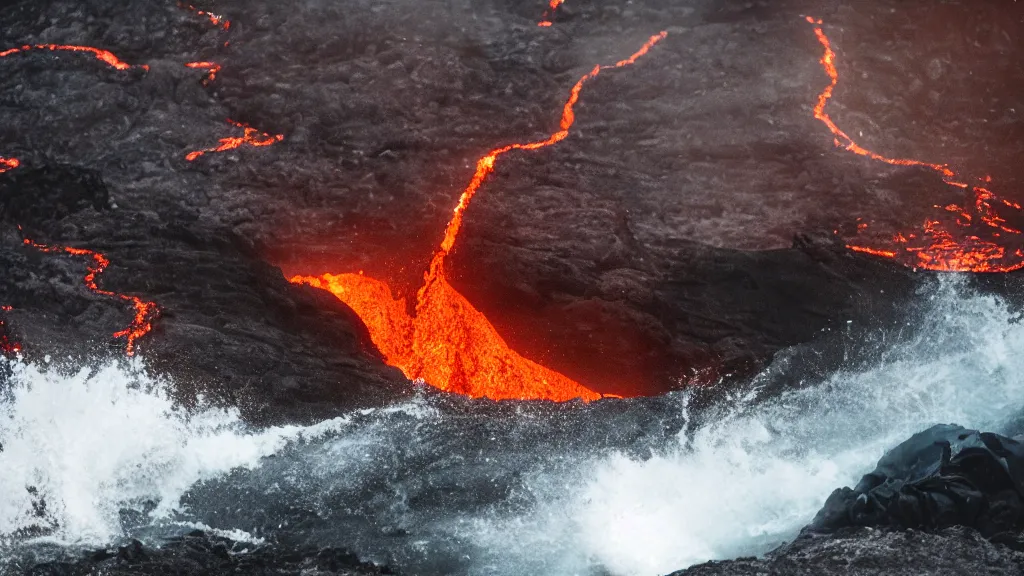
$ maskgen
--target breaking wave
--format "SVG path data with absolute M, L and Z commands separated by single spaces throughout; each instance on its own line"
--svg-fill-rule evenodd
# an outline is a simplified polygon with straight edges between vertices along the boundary
M 797 534 L 836 487 L 853 484 L 889 448 L 936 422 L 1011 433 L 1024 405 L 1024 330 L 1005 301 L 973 293 L 953 277 L 923 295 L 925 313 L 898 339 L 875 350 L 867 368 L 848 368 L 783 393 L 768 394 L 769 372 L 715 408 L 696 410 L 688 394 L 571 406 L 489 403 L 427 395 L 402 406 L 365 411 L 310 427 L 249 428 L 234 410 L 183 410 L 170 399 L 167 386 L 146 376 L 140 364 L 112 365 L 71 374 L 44 366 L 16 364 L 0 412 L 0 537 L 9 547 L 33 538 L 94 546 L 142 535 L 157 540 L 174 526 L 199 526 L 256 541 L 286 530 L 300 540 L 353 548 L 361 556 L 419 574 L 581 574 L 654 575 L 708 560 L 761 553 Z

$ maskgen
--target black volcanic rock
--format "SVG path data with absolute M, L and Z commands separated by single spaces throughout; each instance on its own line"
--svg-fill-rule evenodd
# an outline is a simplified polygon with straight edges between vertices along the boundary
M 630 8 L 582 3 L 561 13 L 549 31 L 535 25 L 544 7 L 502 2 L 369 2 L 220 2 L 204 6 L 232 21 L 229 31 L 169 1 L 133 0 L 125 3 L 18 3 L 0 15 L 2 44 L 67 43 L 103 47 L 136 67 L 116 71 L 88 55 L 29 51 L 0 60 L 0 154 L 21 159 L 22 167 L 3 174 L 3 264 L 0 299 L 15 307 L 8 328 L 20 335 L 29 355 L 118 348 L 107 336 L 125 325 L 124 304 L 87 293 L 77 282 L 86 264 L 69 257 L 33 254 L 20 244 L 19 223 L 34 240 L 100 250 L 112 261 L 100 285 L 152 300 L 162 309 L 154 331 L 139 343 L 155 367 L 177 376 L 185 391 L 204 389 L 266 422 L 279 404 L 282 419 L 383 402 L 406 389 L 397 372 L 384 369 L 358 320 L 330 297 L 287 285 L 269 262 L 289 273 L 358 272 L 389 281 L 398 293 L 411 296 L 475 159 L 495 145 L 544 137 L 553 127 L 569 86 L 596 63 L 617 61 L 661 28 L 670 36 L 635 66 L 605 73 L 585 87 L 573 133 L 555 148 L 504 156 L 471 207 L 450 265 L 451 280 L 491 321 L 513 348 L 602 392 L 652 394 L 729 375 L 743 377 L 763 367 L 777 350 L 846 327 L 892 326 L 919 283 L 911 270 L 844 250 L 841 242 L 813 230 L 840 228 L 877 213 L 905 222 L 919 219 L 905 204 L 930 208 L 948 193 L 932 174 L 882 168 L 836 152 L 807 108 L 824 82 L 814 35 L 801 19 L 804 3 L 644 2 Z M 225 117 L 285 138 L 278 144 L 211 153 L 189 163 L 184 155 L 240 133 Z M 872 19 L 897 18 L 881 0 L 866 13 L 831 7 L 822 15 L 886 39 L 896 32 Z M 991 74 L 1015 83 L 1018 70 L 977 67 L 972 82 L 988 82 Z M 184 63 L 211 60 L 223 67 L 213 83 Z M 955 33 L 952 8 L 944 8 L 945 35 Z M 971 58 L 1006 48 L 994 38 Z M 896 55 L 913 64 L 915 46 L 900 46 Z M 978 140 L 980 120 L 972 120 L 963 138 Z M 905 195 L 913 202 L 865 202 Z M 889 131 L 907 127 L 892 116 Z M 911 145 L 907 154 L 931 152 Z
M 923 529 L 934 529 L 958 525 L 976 528 L 986 537 L 1002 537 L 1024 531 L 1024 445 L 1011 438 L 992 433 L 984 433 L 952 425 L 937 425 L 912 437 L 887 453 L 879 462 L 875 470 L 863 477 L 856 487 L 837 489 L 829 498 L 807 530 L 814 532 L 825 532 L 852 526 L 889 526 Z
M 830 535 L 806 535 L 760 559 L 750 558 L 702 564 L 674 573 L 670 576 L 821 576 L 915 576 L 919 575 L 994 576 L 1020 574 L 1024 569 L 1024 552 L 988 541 L 975 531 L 967 528 L 950 528 L 934 533 L 859 528 Z
M 333 549 L 283 549 L 270 545 L 255 546 L 237 543 L 227 539 L 197 531 L 157 547 L 144 546 L 138 540 L 115 549 L 98 550 L 76 561 L 57 561 L 28 567 L 24 573 L 33 576 L 75 576 L 100 573 L 112 576 L 141 574 L 167 576 L 174 575 L 215 576 L 225 574 L 235 574 L 251 576 L 297 576 L 311 574 L 327 576 L 373 576 L 395 573 L 386 568 L 362 562 L 348 551 Z

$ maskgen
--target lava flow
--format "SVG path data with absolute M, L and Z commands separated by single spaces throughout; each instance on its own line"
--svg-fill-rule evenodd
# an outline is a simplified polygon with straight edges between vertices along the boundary
M 207 76 L 203 81 L 203 85 L 206 85 L 215 80 L 217 73 L 221 70 L 221 66 L 213 62 L 203 61 L 191 62 L 185 64 L 186 67 L 193 69 L 203 69 L 208 70 Z
M 70 52 L 79 52 L 92 54 L 95 58 L 118 70 L 127 70 L 133 67 L 133 65 L 126 63 L 109 51 L 86 46 L 47 44 L 40 44 L 38 45 L 25 45 L 0 52 L 0 58 L 7 57 L 15 54 L 27 52 L 33 50 L 65 51 Z M 150 70 L 148 65 L 137 66 L 144 70 Z
M 84 280 L 84 284 L 91 292 L 103 296 L 116 298 L 131 303 L 134 309 L 134 317 L 132 322 L 128 327 L 113 334 L 113 338 L 127 338 L 125 351 L 128 356 L 134 356 L 137 340 L 152 330 L 152 321 L 158 311 L 157 305 L 153 302 L 145 301 L 135 296 L 117 293 L 99 288 L 97 284 L 97 277 L 104 272 L 110 263 L 109 259 L 101 253 L 86 249 L 61 246 L 42 245 L 26 238 L 22 243 L 45 253 L 52 253 L 61 252 L 76 256 L 86 256 L 92 259 L 94 264 L 88 267 Z
M 4 319 L 0 317 L 0 354 L 10 357 L 14 356 L 21 352 L 22 348 L 20 343 L 9 339 Z M 14 308 L 4 305 L 6 306 L 0 306 L 0 312 L 9 312 Z
M 564 0 L 550 0 L 549 7 L 545 12 L 541 20 L 537 25 L 541 27 L 549 27 L 553 25 L 553 23 L 551 19 L 558 7 L 564 3 Z
M 16 168 L 20 166 L 20 161 L 15 158 L 8 158 L 0 157 L 0 174 Z
M 470 396 L 495 399 L 596 400 L 603 396 L 563 375 L 524 358 L 510 348 L 486 318 L 447 282 L 443 261 L 454 245 L 460 230 L 464 213 L 473 197 L 493 171 L 498 157 L 513 150 L 534 150 L 553 145 L 565 139 L 575 120 L 574 107 L 585 83 L 605 70 L 632 65 L 667 34 L 663 32 L 650 38 L 636 54 L 613 65 L 596 67 L 574 85 L 562 112 L 559 130 L 542 141 L 512 144 L 495 149 L 478 160 L 475 172 L 469 184 L 463 191 L 446 228 L 443 240 L 424 276 L 424 284 L 418 292 L 414 316 L 407 315 L 405 299 L 395 299 L 386 283 L 357 274 L 291 277 L 290 282 L 302 283 L 329 290 L 354 310 L 368 327 L 372 339 L 388 363 L 399 368 L 409 379 L 421 379 L 438 388 Z
M 973 200 L 968 207 L 955 204 L 936 206 L 950 222 L 945 223 L 936 218 L 927 218 L 919 231 L 894 234 L 893 246 L 879 248 L 853 244 L 846 245 L 853 251 L 899 260 L 909 266 L 931 270 L 969 272 L 1008 272 L 1024 268 L 1024 250 L 1018 248 L 1011 252 L 1002 244 L 1005 236 L 1021 237 L 1022 232 L 1008 223 L 1000 214 L 999 209 L 1011 209 L 1021 213 L 1022 207 L 1018 203 L 998 198 L 987 186 L 991 181 L 990 177 L 979 178 L 975 184 L 960 176 L 946 164 L 931 163 L 912 159 L 887 157 L 860 146 L 832 120 L 825 110 L 838 84 L 839 76 L 836 66 L 836 54 L 828 37 L 822 27 L 823 21 L 806 16 L 807 21 L 815 26 L 814 32 L 825 51 L 820 63 L 832 81 L 819 96 L 814 111 L 814 117 L 826 125 L 834 137 L 835 145 L 855 154 L 894 166 L 919 167 L 935 171 L 947 185 L 972 192 Z M 858 229 L 865 229 L 867 224 L 861 224 Z
M 219 27 L 224 30 L 230 30 L 231 22 L 223 17 L 197 8 L 193 5 L 179 2 L 178 7 L 188 10 L 206 18 L 214 25 Z
M 185 159 L 191 162 L 208 153 L 222 152 L 238 148 L 244 145 L 259 147 L 269 146 L 283 140 L 284 136 L 280 134 L 272 136 L 266 133 L 262 133 L 246 124 L 227 119 L 226 121 L 232 125 L 243 129 L 243 135 L 238 137 L 226 137 L 219 140 L 220 144 L 215 147 L 194 151 L 187 154 Z

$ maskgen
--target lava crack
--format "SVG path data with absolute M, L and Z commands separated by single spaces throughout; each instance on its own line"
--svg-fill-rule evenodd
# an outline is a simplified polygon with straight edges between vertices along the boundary
M 1021 205 L 1012 201 L 998 198 L 987 186 L 992 181 L 991 177 L 971 179 L 960 176 L 946 164 L 939 164 L 904 158 L 890 158 L 862 147 L 837 125 L 825 110 L 833 95 L 839 79 L 835 53 L 830 40 L 822 28 L 823 21 L 809 16 L 805 19 L 813 25 L 815 34 L 824 49 L 824 54 L 820 61 L 831 82 L 818 97 L 813 113 L 815 118 L 825 124 L 834 137 L 835 145 L 849 152 L 894 166 L 919 167 L 931 170 L 939 174 L 947 185 L 971 191 L 974 201 L 968 206 L 953 204 L 935 207 L 953 217 L 952 222 L 945 223 L 937 218 L 927 218 L 918 231 L 894 234 L 893 246 L 881 248 L 852 244 L 846 246 L 854 251 L 898 260 L 909 266 L 939 271 L 982 272 L 1008 272 L 1024 268 L 1024 250 L 1018 248 L 1012 252 L 1002 245 L 1004 236 L 1022 236 L 1021 230 L 1009 225 L 999 210 L 1006 208 L 1021 212 Z M 857 229 L 862 230 L 868 226 L 862 223 Z
M 544 140 L 512 144 L 494 149 L 478 160 L 474 175 L 462 193 L 445 230 L 444 237 L 424 276 L 424 285 L 418 290 L 414 317 L 407 313 L 404 299 L 395 299 L 386 283 L 357 274 L 324 274 L 320 276 L 293 276 L 290 281 L 327 289 L 352 308 L 368 327 L 372 339 L 389 364 L 398 367 L 409 379 L 421 379 L 442 390 L 491 399 L 597 400 L 603 396 L 563 375 L 522 357 L 508 346 L 485 316 L 448 283 L 444 270 L 444 260 L 455 244 L 465 212 L 473 198 L 492 172 L 499 157 L 514 150 L 535 150 L 556 144 L 566 138 L 575 121 L 574 109 L 585 83 L 606 70 L 632 65 L 667 35 L 663 32 L 652 37 L 632 57 L 607 66 L 597 66 L 574 85 L 562 110 L 559 129 Z
M 61 252 L 75 256 L 85 256 L 93 260 L 93 265 L 89 266 L 83 280 L 87 289 L 98 295 L 120 299 L 131 304 L 134 311 L 134 317 L 130 325 L 124 329 L 113 333 L 113 338 L 126 338 L 125 355 L 133 356 L 136 349 L 136 341 L 152 330 L 152 322 L 159 310 L 156 303 L 144 300 L 135 296 L 113 292 L 99 288 L 97 278 L 109 266 L 110 261 L 104 254 L 91 250 L 64 246 L 39 244 L 25 237 L 23 244 L 45 253 L 57 253 Z

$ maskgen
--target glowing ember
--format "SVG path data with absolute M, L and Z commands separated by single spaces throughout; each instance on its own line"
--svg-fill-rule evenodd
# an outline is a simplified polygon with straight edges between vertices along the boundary
M 214 25 L 226 30 L 230 29 L 230 21 L 218 15 L 205 11 L 199 9 L 192 5 L 179 2 L 178 6 L 193 12 L 198 15 L 206 18 Z
M 266 133 L 263 133 L 243 123 L 233 121 L 228 118 L 227 122 L 232 125 L 243 129 L 243 135 L 239 137 L 233 137 L 221 138 L 219 146 L 191 152 L 186 155 L 186 160 L 191 162 L 208 153 L 213 153 L 222 152 L 238 148 L 244 145 L 259 147 L 269 146 L 278 142 L 283 141 L 284 136 L 279 134 L 272 136 Z
M 14 54 L 27 52 L 33 50 L 65 51 L 70 52 L 80 52 L 92 54 L 95 58 L 118 70 L 127 70 L 133 67 L 133 66 L 121 60 L 109 51 L 86 46 L 46 44 L 41 44 L 39 45 L 26 45 L 0 52 L 0 58 L 7 57 Z M 144 70 L 150 70 L 148 65 L 138 66 Z
M 16 168 L 20 166 L 20 161 L 15 158 L 8 158 L 0 157 L 0 174 Z
M 203 81 L 204 86 L 215 80 L 217 74 L 221 69 L 221 65 L 211 62 L 202 61 L 200 62 L 190 62 L 185 64 L 186 67 L 193 69 L 203 69 L 208 70 L 207 76 Z
M 134 311 L 134 317 L 132 322 L 128 327 L 113 334 L 113 338 L 127 338 L 125 353 L 129 356 L 133 356 L 135 352 L 135 344 L 137 340 L 152 330 L 152 322 L 159 309 L 154 302 L 145 301 L 135 296 L 117 293 L 101 289 L 97 284 L 97 278 L 109 266 L 110 262 L 103 254 L 91 250 L 70 247 L 43 245 L 26 238 L 24 244 L 46 253 L 52 253 L 61 252 L 76 256 L 85 256 L 93 259 L 93 265 L 88 267 L 83 280 L 85 285 L 91 292 L 103 296 L 116 298 L 132 304 Z
M 541 27 L 549 27 L 553 25 L 551 19 L 558 7 L 564 3 L 564 0 L 550 0 L 548 10 L 546 10 L 541 20 L 537 25 Z
M 447 282 L 444 272 L 444 260 L 456 241 L 465 211 L 473 197 L 493 170 L 498 157 L 513 150 L 534 150 L 553 145 L 565 139 L 575 120 L 574 108 L 584 84 L 604 70 L 631 65 L 667 35 L 663 32 L 651 38 L 634 56 L 610 66 L 597 66 L 574 85 L 563 108 L 559 130 L 544 140 L 522 144 L 511 144 L 491 151 L 479 160 L 470 183 L 463 191 L 446 230 L 439 250 L 435 253 L 418 294 L 414 317 L 408 316 L 404 299 L 395 300 L 385 283 L 356 274 L 296 276 L 289 280 L 294 283 L 303 283 L 329 290 L 354 310 L 366 324 L 372 339 L 390 364 L 400 368 L 410 380 L 419 378 L 441 389 L 470 396 L 495 399 L 594 400 L 603 396 L 564 376 L 527 359 L 510 349 L 487 319 Z
M 0 354 L 10 357 L 14 356 L 21 352 L 22 350 L 21 344 L 15 341 L 9 339 L 4 319 L 0 317 Z M 10 306 L 4 305 L 6 306 L 0 306 L 0 312 L 8 312 L 14 309 Z
M 1021 212 L 1020 204 L 1007 200 L 1000 200 L 988 189 L 979 185 L 972 185 L 959 176 L 946 164 L 939 164 L 910 159 L 887 157 L 860 146 L 845 132 L 839 128 L 825 110 L 838 84 L 839 75 L 835 64 L 837 55 L 822 27 L 823 22 L 808 16 L 807 21 L 815 26 L 814 31 L 825 52 L 820 63 L 832 81 L 819 96 L 814 111 L 814 117 L 826 125 L 834 137 L 836 146 L 852 153 L 894 166 L 919 167 L 929 169 L 939 174 L 947 185 L 973 192 L 974 200 L 969 208 L 954 204 L 936 207 L 956 218 L 947 225 L 937 219 L 926 219 L 919 233 L 896 234 L 893 239 L 895 249 L 869 247 L 850 244 L 848 248 L 855 251 L 899 260 L 910 266 L 939 271 L 984 272 L 1007 272 L 1024 268 L 1024 252 L 1020 249 L 1010 252 L 996 240 L 1004 235 L 1021 236 L 1020 230 L 1008 224 L 996 207 L 1005 207 Z M 987 176 L 978 180 L 988 185 L 992 179 Z M 860 224 L 858 230 L 866 229 L 866 224 Z

